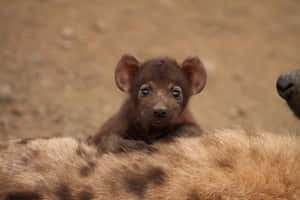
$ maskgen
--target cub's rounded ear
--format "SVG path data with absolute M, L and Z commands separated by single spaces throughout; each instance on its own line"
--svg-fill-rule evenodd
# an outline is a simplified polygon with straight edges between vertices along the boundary
M 194 95 L 202 91 L 206 84 L 207 74 L 203 64 L 198 57 L 191 57 L 186 59 L 185 59 L 183 63 L 182 64 L 182 69 L 183 71 L 186 75 L 191 84 L 192 94 Z
M 115 80 L 116 84 L 120 90 L 125 92 L 129 92 L 132 86 L 132 83 L 135 75 L 138 70 L 139 66 L 139 63 L 136 58 L 130 55 L 126 54 L 122 56 L 117 65 L 115 72 Z

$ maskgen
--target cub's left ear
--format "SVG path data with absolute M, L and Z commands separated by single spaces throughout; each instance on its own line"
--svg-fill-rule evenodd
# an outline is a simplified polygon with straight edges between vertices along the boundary
M 185 59 L 183 63 L 182 64 L 182 69 L 185 74 L 190 82 L 192 89 L 192 94 L 194 95 L 202 91 L 206 84 L 207 74 L 202 62 L 200 60 L 198 57 L 192 57 Z

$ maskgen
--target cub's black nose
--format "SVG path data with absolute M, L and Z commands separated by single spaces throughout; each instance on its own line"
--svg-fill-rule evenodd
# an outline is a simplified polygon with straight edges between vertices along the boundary
M 165 109 L 154 109 L 153 112 L 153 116 L 157 118 L 163 118 L 167 117 L 167 110 Z
M 292 93 L 294 89 L 294 85 L 293 81 L 288 79 L 284 76 L 280 76 L 277 81 L 277 85 L 276 83 L 278 93 L 282 98 L 287 99 L 289 98 Z

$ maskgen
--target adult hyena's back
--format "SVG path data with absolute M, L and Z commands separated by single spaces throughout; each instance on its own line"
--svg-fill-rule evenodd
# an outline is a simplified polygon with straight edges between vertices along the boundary
M 55 190 L 55 188 L 59 183 L 71 181 L 77 173 L 74 172 L 82 170 L 82 174 L 87 173 L 95 161 L 95 151 L 77 140 L 70 138 L 54 138 L 50 139 L 29 139 L 13 140 L 0 143 L 0 179 L 0 197 L 3 199 L 7 199 L 6 194 L 9 193 L 16 199 L 36 199 L 37 196 L 41 197 L 43 196 L 47 197 L 49 195 L 52 199 L 56 199 L 56 197 L 51 197 Z M 26 197 L 21 197 L 25 195 Z
M 0 159 L 0 195 L 2 199 L 21 199 L 22 195 L 28 199 L 75 199 L 84 200 L 93 199 L 97 200 L 104 199 L 160 199 L 185 200 L 208 199 L 214 200 L 225 199 L 300 199 L 300 139 L 295 136 L 283 136 L 267 133 L 252 134 L 240 131 L 228 130 L 216 132 L 199 138 L 182 138 L 170 144 L 157 144 L 158 152 L 151 154 L 139 152 L 125 154 L 108 154 L 98 157 L 96 152 L 91 148 L 73 139 L 66 138 L 28 141 L 13 141 L 1 144 Z

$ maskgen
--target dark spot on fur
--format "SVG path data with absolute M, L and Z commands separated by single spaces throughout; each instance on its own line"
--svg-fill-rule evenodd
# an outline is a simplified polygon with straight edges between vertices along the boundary
M 259 151 L 256 147 L 251 147 L 249 150 L 249 154 L 250 158 L 254 160 L 258 166 L 259 165 L 265 160 L 264 156 L 261 155 Z
M 78 200 L 90 200 L 95 196 L 89 191 L 84 190 L 82 191 L 78 194 Z
M 23 163 L 23 164 L 27 165 L 28 161 L 29 161 L 27 157 L 22 157 L 21 159 Z
M 220 168 L 232 170 L 234 168 L 233 164 L 230 160 L 224 159 L 217 159 L 216 161 L 216 165 Z
M 71 192 L 69 188 L 66 184 L 61 184 L 57 189 L 55 193 L 57 197 L 61 200 L 73 200 L 73 198 Z
M 192 191 L 188 196 L 187 200 L 200 200 L 200 198 L 196 191 Z
M 6 200 L 40 200 L 41 198 L 41 196 L 39 194 L 31 192 L 16 192 L 18 193 L 14 193 L 8 194 L 5 199 Z
M 37 157 L 40 153 L 41 152 L 37 150 L 33 150 L 32 155 L 35 157 Z
M 150 168 L 147 172 L 145 177 L 146 177 L 148 181 L 154 184 L 159 185 L 160 185 L 164 183 L 166 178 L 166 174 L 161 168 L 157 167 L 152 167 L 154 168 Z
M 5 150 L 7 149 L 9 145 L 4 143 L 0 143 L 0 151 Z
M 139 197 L 143 197 L 146 190 L 148 184 L 160 185 L 164 183 L 166 179 L 166 175 L 164 171 L 161 168 L 157 167 L 152 167 L 148 169 L 144 172 L 145 173 L 140 174 L 130 171 L 126 171 L 123 180 L 125 184 L 126 190 L 135 194 L 139 196 Z
M 124 176 L 123 179 L 125 187 L 127 191 L 135 194 L 139 196 L 139 197 L 143 197 L 146 190 L 147 185 L 147 181 L 144 176 L 136 174 L 136 173 L 126 171 Z
M 80 172 L 81 176 L 87 177 L 88 176 L 93 172 L 96 166 L 96 163 L 93 161 L 88 161 L 88 165 L 86 166 L 84 166 L 80 168 Z
M 84 150 L 80 144 L 78 144 L 78 146 L 76 150 L 76 154 L 81 158 L 87 162 L 87 165 L 81 167 L 79 171 L 81 176 L 86 177 L 90 175 L 94 170 L 96 166 L 96 162 L 92 161 L 90 155 Z
M 32 162 L 32 159 L 36 158 L 40 153 L 40 151 L 36 150 L 31 150 L 31 154 L 29 155 L 23 156 L 21 159 L 23 163 L 23 164 L 27 165 L 31 160 Z
M 80 168 L 80 175 L 86 177 L 90 174 L 90 168 L 88 166 L 84 166 Z
M 221 196 L 217 194 L 215 198 L 217 200 L 223 200 L 222 196 Z
M 88 165 L 90 168 L 95 168 L 96 167 L 96 163 L 94 161 L 90 161 L 89 160 Z
M 139 170 L 140 170 L 141 167 L 136 163 L 135 162 L 132 166 L 134 169 Z
M 23 139 L 22 139 L 18 142 L 16 143 L 19 144 L 26 145 L 27 144 L 34 139 L 30 138 L 25 138 Z

